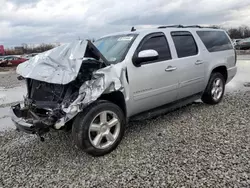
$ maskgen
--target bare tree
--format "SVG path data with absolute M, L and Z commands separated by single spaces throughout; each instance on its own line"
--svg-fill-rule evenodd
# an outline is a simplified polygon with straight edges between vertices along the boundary
M 232 39 L 242 38 L 246 38 L 250 37 L 250 28 L 247 26 L 243 25 L 237 28 L 231 28 L 227 30 L 228 33 Z
M 29 53 L 27 54 L 34 53 L 40 53 L 51 49 L 55 47 L 55 45 L 49 44 L 43 44 L 45 43 L 41 44 L 35 47 L 34 45 L 29 47 L 28 45 L 26 46 L 25 44 L 25 48 L 24 48 L 24 44 L 22 44 L 22 46 L 24 49 L 24 50 L 23 53 Z M 14 48 L 10 48 L 5 50 L 7 56 L 8 55 L 21 55 L 20 52 L 21 51 L 19 51 Z

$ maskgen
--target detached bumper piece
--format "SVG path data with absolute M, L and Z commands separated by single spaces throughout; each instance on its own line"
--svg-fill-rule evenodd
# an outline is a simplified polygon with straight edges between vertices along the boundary
M 33 112 L 27 108 L 22 108 L 21 110 L 21 105 L 19 104 L 16 105 L 11 107 L 11 116 L 12 120 L 15 124 L 16 127 L 18 131 L 22 131 L 31 134 L 37 134 L 42 140 L 44 139 L 40 136 L 43 134 L 49 131 L 51 126 L 53 125 L 53 123 L 49 123 L 49 121 L 46 122 L 46 121 L 38 116 Z

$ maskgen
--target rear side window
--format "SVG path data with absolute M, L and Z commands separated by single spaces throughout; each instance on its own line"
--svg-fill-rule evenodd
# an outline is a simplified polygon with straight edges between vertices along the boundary
M 209 52 L 215 52 L 227 50 L 233 49 L 233 47 L 229 39 L 225 33 L 226 32 L 220 31 L 197 31 L 198 36 L 199 36 Z
M 167 60 L 171 59 L 171 55 L 168 43 L 164 35 L 160 35 L 156 36 L 152 35 L 152 37 L 144 39 L 146 41 L 143 41 L 141 48 L 140 46 L 140 51 L 152 49 L 157 51 L 159 55 L 159 57 L 157 61 L 160 61 Z
M 197 55 L 198 53 L 198 49 L 195 41 L 191 33 L 190 32 L 182 31 L 177 31 L 175 32 L 171 32 L 171 35 L 175 45 L 178 57 L 180 58 Z

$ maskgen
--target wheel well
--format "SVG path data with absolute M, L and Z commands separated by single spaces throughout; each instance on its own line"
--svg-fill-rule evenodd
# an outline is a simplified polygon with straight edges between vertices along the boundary
M 121 108 L 124 113 L 125 117 L 127 113 L 126 109 L 126 105 L 123 93 L 120 91 L 116 91 L 108 94 L 104 94 L 102 95 L 97 99 L 102 100 L 106 100 L 111 102 L 117 105 Z
M 214 69 L 213 69 L 212 73 L 218 72 L 222 74 L 225 79 L 225 83 L 227 81 L 228 75 L 226 66 L 220 66 L 218 67 Z

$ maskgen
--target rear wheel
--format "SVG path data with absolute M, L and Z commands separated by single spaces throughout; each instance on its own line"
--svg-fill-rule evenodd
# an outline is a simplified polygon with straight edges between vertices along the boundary
M 97 101 L 88 107 L 81 113 L 77 116 L 73 124 L 72 131 L 73 138 L 77 146 L 85 151 L 89 154 L 93 156 L 101 156 L 109 153 L 115 149 L 121 141 L 125 131 L 125 118 L 122 110 L 116 105 L 110 102 L 106 101 Z
M 203 102 L 207 104 L 213 104 L 211 105 L 217 104 L 221 101 L 224 95 L 225 87 L 225 80 L 222 74 L 218 72 L 214 73 L 212 73 L 206 89 L 201 99 L 202 99 Z

